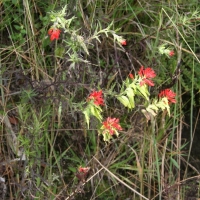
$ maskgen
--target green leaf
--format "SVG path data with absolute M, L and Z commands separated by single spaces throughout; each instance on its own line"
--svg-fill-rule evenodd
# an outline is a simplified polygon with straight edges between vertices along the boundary
M 106 142 L 111 142 L 109 141 L 113 138 L 112 137 L 109 132 L 106 132 L 102 134 L 103 136 L 103 140 Z
M 126 91 L 127 95 L 129 99 L 130 107 L 133 108 L 135 107 L 134 96 L 134 92 L 132 88 L 127 88 Z
M 135 92 L 137 88 L 136 85 L 136 84 L 137 83 L 133 82 L 129 85 Z
M 165 103 L 161 101 L 162 102 L 159 102 L 156 104 L 158 108 L 161 108 L 159 109 L 164 110 L 166 107 L 166 103 Z
M 17 30 L 21 30 L 21 26 L 17 25 L 14 25 L 15 29 Z
M 132 108 L 131 107 L 129 100 L 126 96 L 118 96 L 117 99 L 126 107 Z
M 102 117 L 100 112 L 101 110 L 102 109 L 98 106 L 91 106 L 91 114 L 97 118 L 98 120 L 99 118 L 100 123 L 102 121 Z M 99 108 L 98 109 L 98 107 L 99 107 Z
M 12 0 L 12 3 L 16 5 L 18 2 L 17 0 Z
M 85 119 L 88 126 L 88 130 L 89 129 L 89 125 L 90 115 L 90 109 L 87 107 L 83 112 L 84 116 L 85 114 Z
M 73 167 L 70 167 L 69 165 L 68 169 L 74 173 L 77 171 L 77 168 Z
M 158 109 L 157 105 L 153 104 L 151 104 L 145 109 L 149 110 L 147 109 L 151 110 L 155 110 L 153 111 L 158 112 L 159 108 Z
M 58 47 L 55 49 L 55 53 L 56 57 L 64 58 L 63 57 L 63 56 L 65 52 L 65 48 L 63 47 Z
M 177 167 L 179 170 L 180 168 L 176 160 L 171 157 L 170 159 L 176 168 Z
M 165 97 L 163 98 L 162 99 L 162 100 L 157 103 L 157 106 L 162 109 L 162 110 L 167 109 L 168 114 L 170 117 L 170 108 L 168 103 L 168 99 Z
M 141 86 L 139 84 L 137 88 L 138 90 L 142 95 L 143 96 L 147 99 L 145 100 L 149 100 L 149 95 L 150 95 L 148 91 L 148 87 L 145 85 Z

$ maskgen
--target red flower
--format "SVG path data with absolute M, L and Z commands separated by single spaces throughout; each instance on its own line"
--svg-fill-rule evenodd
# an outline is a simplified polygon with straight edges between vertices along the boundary
M 108 117 L 106 121 L 103 122 L 103 130 L 104 128 L 106 132 L 107 131 L 111 134 L 109 135 L 113 135 L 116 130 L 122 130 L 122 128 L 119 123 L 119 119 L 116 118 L 112 118 Z
M 123 39 L 120 41 L 121 45 L 126 46 L 127 45 L 127 41 L 124 39 Z
M 165 97 L 167 98 L 169 103 L 176 103 L 175 96 L 176 96 L 176 92 L 175 94 L 172 90 L 168 89 L 166 89 L 162 91 L 159 93 L 159 96 L 160 98 Z
M 80 166 L 78 170 L 78 172 L 83 173 L 87 173 L 88 172 L 90 168 L 88 167 L 84 167 Z
M 54 29 L 53 27 L 49 29 L 48 34 L 50 35 L 50 39 L 52 42 L 55 38 L 57 40 L 59 38 L 60 34 L 61 31 L 59 29 L 55 28 Z
M 102 90 L 98 91 L 96 91 L 92 92 L 88 98 L 89 100 L 93 100 L 95 105 L 104 105 L 104 101 L 102 95 Z
M 173 54 L 175 54 L 173 50 L 172 49 L 169 53 L 170 58 L 171 57 L 175 55 Z
M 154 85 L 153 81 L 149 80 L 150 79 L 155 77 L 156 75 L 155 71 L 149 67 L 145 69 L 144 68 L 142 65 L 138 73 L 139 75 L 142 79 L 142 81 L 140 83 L 141 86 L 145 84 L 149 85 L 150 86 L 154 86 Z
M 134 75 L 130 73 L 129 76 L 130 79 L 134 79 Z

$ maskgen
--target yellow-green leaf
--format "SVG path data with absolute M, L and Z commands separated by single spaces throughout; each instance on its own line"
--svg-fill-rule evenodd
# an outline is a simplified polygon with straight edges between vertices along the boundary
M 118 96 L 117 99 L 126 107 L 131 107 L 129 101 L 129 99 L 125 96 Z
M 134 92 L 132 88 L 127 88 L 126 91 L 127 95 L 129 99 L 130 107 L 133 108 L 135 107 L 134 98 Z
M 89 129 L 89 126 L 90 114 L 90 110 L 86 108 L 83 112 L 83 113 L 85 117 L 86 122 L 88 126 Z

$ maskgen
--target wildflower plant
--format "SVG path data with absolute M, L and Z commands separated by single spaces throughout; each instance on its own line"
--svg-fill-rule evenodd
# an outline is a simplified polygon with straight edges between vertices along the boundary
M 73 51 L 74 55 L 76 53 L 78 48 L 80 47 L 87 53 L 85 54 L 89 54 L 88 50 L 83 37 L 77 34 L 78 30 L 74 30 L 74 27 L 71 27 L 71 23 L 77 18 L 74 16 L 68 19 L 66 19 L 67 11 L 67 6 L 65 6 L 61 11 L 57 12 L 50 12 L 50 20 L 53 24 L 49 30 L 48 33 L 50 36 L 50 40 L 58 39 L 61 31 L 60 29 L 64 30 L 63 31 L 64 37 L 68 38 L 65 40 L 64 38 L 65 43 L 70 44 L 72 44 L 68 46 L 70 47 L 69 49 Z M 67 35 L 68 33 L 71 37 L 69 42 L 69 36 Z M 59 47 L 58 48 L 59 50 Z
M 136 108 L 135 107 L 135 95 L 141 96 L 145 98 L 148 102 L 149 101 L 149 97 L 150 95 L 148 90 L 148 86 L 154 86 L 154 84 L 152 80 L 150 80 L 156 76 L 154 70 L 149 67 L 145 69 L 144 68 L 142 65 L 139 71 L 138 73 L 139 74 L 134 77 L 136 78 L 133 78 L 133 75 L 129 75 L 129 77 L 125 80 L 124 84 L 126 89 L 122 90 L 120 94 L 116 96 L 118 97 L 117 98 L 124 106 L 129 108 L 130 109 Z
M 122 87 L 120 94 L 114 96 L 123 104 L 123 105 L 131 110 L 135 108 L 135 99 L 136 97 L 144 99 L 144 105 L 141 111 L 149 121 L 151 116 L 155 117 L 161 109 L 164 112 L 165 108 L 170 116 L 170 103 L 176 103 L 175 97 L 176 95 L 172 90 L 168 89 L 163 90 L 158 94 L 157 98 L 150 99 L 149 87 L 153 87 L 155 85 L 152 79 L 156 77 L 155 71 L 149 67 L 145 68 L 142 65 L 138 72 L 138 75 L 133 76 L 133 74 L 129 74 Z M 97 91 L 93 91 L 89 96 L 87 100 L 88 105 L 86 107 L 83 112 L 85 116 L 86 122 L 89 128 L 90 115 L 94 115 L 102 124 L 100 133 L 102 133 L 104 141 L 109 142 L 112 138 L 113 135 L 119 136 L 119 132 L 122 128 L 119 123 L 119 119 L 115 118 L 108 117 L 103 123 L 102 121 L 103 117 L 102 116 L 102 110 L 100 106 L 104 106 L 104 102 L 102 90 Z
M 113 134 L 114 135 L 118 136 L 119 134 L 118 130 L 119 131 L 123 129 L 122 128 L 120 124 L 119 123 L 119 119 L 115 118 L 108 117 L 102 124 L 103 124 L 101 128 L 101 132 L 103 136 L 103 140 L 107 142 L 109 142 L 112 138 Z
M 53 24 L 50 28 L 48 32 L 49 36 L 50 34 L 50 39 L 52 42 L 55 38 L 57 40 L 59 37 L 61 32 L 63 32 L 63 40 L 68 46 L 66 54 L 67 53 L 71 58 L 71 52 L 75 55 L 81 49 L 79 48 L 83 49 L 86 54 L 89 55 L 89 51 L 88 48 L 91 44 L 92 41 L 95 40 L 101 43 L 100 36 L 104 33 L 108 38 L 109 34 L 113 36 L 115 42 L 116 40 L 118 44 L 122 46 L 126 46 L 127 45 L 127 41 L 121 36 L 117 35 L 117 31 L 120 29 L 112 30 L 113 22 L 110 23 L 107 27 L 103 29 L 99 23 L 96 24 L 96 28 L 93 33 L 88 37 L 84 37 L 81 35 L 79 35 L 79 32 L 80 28 L 78 27 L 71 27 L 71 23 L 75 21 L 76 17 L 72 17 L 68 19 L 66 19 L 67 13 L 67 6 L 64 6 L 62 10 L 57 12 L 50 12 L 50 20 Z M 58 50 L 60 49 L 64 49 L 61 47 L 57 47 L 56 52 L 60 51 Z M 63 55 L 59 55 L 60 58 Z M 64 51 L 62 54 L 64 55 Z M 63 31 L 60 30 L 62 29 Z
M 154 87 L 155 84 L 153 79 L 156 77 L 156 73 L 151 67 L 147 67 L 141 66 L 137 74 L 130 74 L 122 84 L 120 93 L 118 94 L 108 91 L 104 91 L 109 95 L 111 95 L 119 100 L 124 106 L 131 110 L 136 107 L 135 98 L 143 99 L 143 106 L 141 111 L 146 117 L 149 121 L 152 118 L 148 116 L 152 116 L 154 117 L 158 114 L 159 110 L 166 110 L 170 116 L 170 103 L 175 103 L 175 94 L 169 89 L 163 91 L 159 94 L 157 98 L 152 99 L 150 98 L 149 87 Z M 79 30 L 74 27 L 70 27 L 71 23 L 75 20 L 75 16 L 69 19 L 66 19 L 67 5 L 59 12 L 50 12 L 50 19 L 53 24 L 48 32 L 51 41 L 59 39 L 60 33 L 62 32 L 64 42 L 69 46 L 67 52 L 70 58 L 74 57 L 78 59 L 77 52 L 81 47 L 88 56 L 89 54 L 88 47 L 93 39 L 101 43 L 100 36 L 104 33 L 107 38 L 110 33 L 113 37 L 113 41 L 117 43 L 121 47 L 127 45 L 127 40 L 121 36 L 116 33 L 118 30 L 112 30 L 113 22 L 103 29 L 99 23 L 95 24 L 97 25 L 93 33 L 88 37 L 79 35 Z M 99 133 L 103 135 L 103 140 L 108 142 L 112 139 L 113 135 L 118 136 L 122 128 L 119 123 L 119 119 L 114 117 L 114 118 L 109 117 L 103 121 L 103 112 L 102 107 L 105 103 L 103 96 L 103 92 L 100 88 L 99 92 L 95 90 L 91 92 L 87 98 L 85 107 L 82 112 L 83 112 L 87 126 L 89 129 L 91 115 L 95 117 L 100 121 L 101 127 Z M 166 47 L 166 44 L 161 44 L 158 48 L 160 54 L 164 54 L 168 57 L 172 57 L 176 53 L 171 49 Z M 66 34 L 68 34 L 66 39 Z M 74 61 L 71 59 L 72 63 Z M 84 63 L 88 63 L 87 61 Z

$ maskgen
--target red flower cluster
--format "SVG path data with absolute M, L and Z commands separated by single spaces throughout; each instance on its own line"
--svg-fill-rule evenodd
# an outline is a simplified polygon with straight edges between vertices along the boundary
M 170 58 L 171 57 L 174 56 L 175 53 L 172 49 L 169 53 Z
M 141 86 L 145 84 L 149 85 L 150 86 L 154 86 L 154 85 L 153 81 L 149 80 L 150 79 L 155 77 L 156 75 L 155 71 L 149 67 L 145 69 L 144 68 L 142 65 L 138 73 L 139 75 L 142 79 L 142 81 L 140 83 Z
M 59 38 L 60 34 L 61 31 L 57 28 L 53 28 L 53 27 L 49 29 L 48 34 L 50 35 L 50 39 L 52 42 L 55 38 L 57 40 Z
M 107 131 L 111 134 L 109 135 L 113 135 L 116 130 L 122 130 L 122 128 L 119 123 L 119 119 L 115 118 L 110 118 L 109 116 L 106 120 L 106 121 L 103 122 L 103 130 L 104 128 L 106 132 Z
M 169 103 L 176 103 L 175 96 L 176 96 L 176 92 L 175 94 L 172 90 L 168 89 L 166 89 L 162 91 L 159 93 L 159 96 L 160 98 L 165 97 L 167 98 Z
M 127 41 L 124 39 L 120 41 L 121 45 L 126 46 L 127 45 Z
M 92 92 L 88 98 L 89 100 L 93 100 L 95 105 L 104 105 L 104 101 L 102 95 L 102 90 L 98 91 L 96 91 Z

